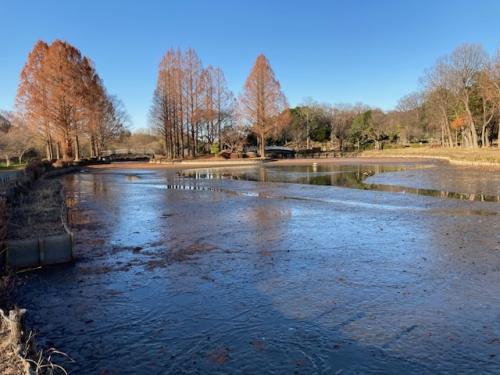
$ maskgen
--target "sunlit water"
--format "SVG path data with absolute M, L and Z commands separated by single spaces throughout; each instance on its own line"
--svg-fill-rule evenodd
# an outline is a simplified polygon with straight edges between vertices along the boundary
M 360 189 L 405 193 L 436 197 L 496 202 L 500 202 L 500 172 L 479 170 L 455 167 L 447 165 L 426 163 L 418 164 L 411 163 L 395 165 L 372 164 L 344 165 L 312 163 L 308 165 L 284 166 L 268 166 L 240 168 L 215 168 L 207 170 L 198 169 L 179 172 L 179 176 L 201 179 L 229 179 L 268 182 L 283 182 L 318 185 L 327 185 Z
M 28 325 L 38 329 L 41 345 L 54 346 L 72 356 L 77 362 L 65 364 L 71 373 L 161 374 L 166 373 L 388 373 L 500 373 L 500 203 L 474 198 L 500 196 L 497 172 L 483 172 L 476 175 L 469 169 L 443 165 L 406 163 L 401 165 L 267 167 L 186 171 L 182 173 L 140 170 L 118 170 L 75 174 L 64 179 L 76 244 L 76 264 L 27 274 L 18 292 L 19 304 L 28 308 Z M 372 185 L 396 186 L 395 193 L 372 189 Z M 418 195 L 421 188 L 445 193 Z M 453 194 L 470 194 L 467 198 Z

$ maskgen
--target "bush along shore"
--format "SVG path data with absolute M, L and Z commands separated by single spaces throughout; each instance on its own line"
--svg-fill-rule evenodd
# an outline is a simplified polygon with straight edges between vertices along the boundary
M 58 168 L 54 167 L 48 162 L 32 162 L 24 170 L 18 171 L 15 175 L 1 181 L 0 188 L 0 374 L 52 374 L 65 373 L 64 369 L 53 361 L 58 356 L 67 356 L 54 349 L 41 350 L 37 348 L 33 334 L 26 329 L 23 322 L 23 316 L 29 312 L 16 306 L 13 296 L 17 279 L 17 272 L 25 272 L 26 270 L 13 269 L 8 265 L 9 244 L 30 239 L 48 238 L 67 233 L 64 221 L 65 206 L 61 182 L 52 177 L 77 171 L 78 167 L 67 166 Z

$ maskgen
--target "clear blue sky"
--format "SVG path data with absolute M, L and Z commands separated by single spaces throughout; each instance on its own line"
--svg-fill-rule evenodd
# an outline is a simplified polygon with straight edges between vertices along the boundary
M 479 42 L 492 54 L 500 45 L 500 1 L 414 0 L 274 1 L 270 0 L 198 1 L 171 1 L 82 0 L 78 1 L 48 0 L 0 0 L 0 109 L 12 109 L 20 72 L 31 48 L 38 39 L 49 41 L 57 38 L 67 40 L 92 58 L 110 93 L 118 95 L 124 102 L 136 128 L 145 127 L 155 81 L 157 67 L 163 53 L 170 47 L 195 48 L 204 63 L 219 66 L 223 69 L 231 89 L 238 94 L 257 55 L 262 52 L 269 58 L 290 104 L 295 106 L 308 96 L 322 102 L 360 102 L 390 110 L 401 96 L 418 88 L 418 78 L 436 59 L 464 42 Z

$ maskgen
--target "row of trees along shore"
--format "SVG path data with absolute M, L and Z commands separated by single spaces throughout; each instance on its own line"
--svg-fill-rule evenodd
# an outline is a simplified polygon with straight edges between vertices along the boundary
M 254 133 L 257 137 L 261 155 L 265 153 L 264 146 L 269 138 L 277 138 L 284 126 L 288 123 L 289 115 L 287 101 L 268 61 L 263 54 L 259 55 L 254 66 L 247 79 L 238 101 L 235 100 L 233 93 L 229 90 L 222 69 L 210 66 L 203 68 L 201 61 L 192 48 L 184 52 L 177 50 L 169 50 L 164 56 L 159 67 L 158 78 L 151 111 L 152 125 L 155 131 L 163 137 L 166 155 L 171 158 L 184 158 L 186 150 L 190 157 L 196 157 L 200 152 L 207 153 L 215 145 L 219 148 L 232 146 L 231 142 L 235 134 L 244 137 L 246 129 Z M 235 131 L 235 127 L 244 130 Z
M 189 150 L 189 156 L 197 156 L 196 142 L 200 142 L 206 153 L 209 146 L 217 143 L 223 148 L 237 148 L 246 143 L 257 144 L 261 155 L 265 154 L 264 145 L 286 145 L 298 150 L 307 150 L 319 145 L 322 149 L 357 150 L 369 148 L 381 149 L 386 145 L 407 145 L 411 143 L 430 143 L 436 146 L 474 148 L 491 146 L 496 142 L 500 148 L 500 52 L 490 58 L 480 44 L 465 44 L 455 49 L 452 53 L 439 59 L 434 66 L 426 70 L 421 80 L 421 90 L 403 97 L 393 111 L 385 111 L 362 104 L 324 104 L 308 99 L 295 108 L 288 108 L 287 102 L 268 60 L 263 55 L 259 55 L 237 100 L 227 88 L 222 71 L 211 67 L 203 69 L 200 60 L 192 49 L 185 52 L 169 50 L 160 65 L 152 112 L 153 129 L 163 136 L 168 156 L 182 157 L 185 149 Z M 215 92 L 207 82 L 220 82 Z M 215 118 L 217 133 L 210 130 L 214 123 Z M 187 149 L 182 144 L 183 138 L 188 145 Z M 215 70 L 217 79 L 211 78 Z
M 43 150 L 48 159 L 78 160 L 82 157 L 99 157 L 106 150 L 121 148 L 140 150 L 144 153 L 162 154 L 169 158 L 193 158 L 222 150 L 238 153 L 246 146 L 258 147 L 260 155 L 264 157 L 266 145 L 284 145 L 299 150 L 315 149 L 349 151 L 427 143 L 435 146 L 472 148 L 500 146 L 500 51 L 490 57 L 479 44 L 464 44 L 440 59 L 424 73 L 420 80 L 421 89 L 402 98 L 394 110 L 386 111 L 363 104 L 324 104 L 308 99 L 294 108 L 289 108 L 286 98 L 267 58 L 259 55 L 245 82 L 241 93 L 237 97 L 229 90 L 223 71 L 210 65 L 204 67 L 195 50 L 169 49 L 159 64 L 157 81 L 150 110 L 150 128 L 132 133 L 126 129 L 128 119 L 123 106 L 117 98 L 108 94 L 90 59 L 66 42 L 57 40 L 50 44 L 40 41 L 34 46 L 22 71 L 17 98 L 16 111 L 0 118 L 0 149 L 7 155 L 23 152 L 29 147 Z
M 95 158 L 105 149 L 110 141 L 118 137 L 125 128 L 126 114 L 122 104 L 117 98 L 108 94 L 101 79 L 95 69 L 93 62 L 76 48 L 64 41 L 57 40 L 50 44 L 40 41 L 35 44 L 21 73 L 17 96 L 16 111 L 11 117 L 12 131 L 24 126 L 28 137 L 36 136 L 43 147 L 47 159 L 80 160 L 82 153 L 82 145 L 85 144 L 88 150 L 87 155 Z

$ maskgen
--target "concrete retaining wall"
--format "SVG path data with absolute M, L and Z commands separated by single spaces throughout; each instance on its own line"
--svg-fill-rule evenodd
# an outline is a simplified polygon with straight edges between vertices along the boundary
M 40 264 L 41 266 L 65 263 L 69 262 L 73 260 L 73 242 L 72 235 L 67 233 L 59 235 L 50 236 L 39 240 Z
M 0 266 L 3 264 L 15 269 L 24 268 L 34 268 L 42 266 L 66 263 L 73 260 L 73 235 L 67 224 L 67 207 L 63 204 L 61 212 L 61 234 L 28 239 L 16 240 L 5 239 L 2 246 L 2 233 L 4 237 L 6 233 L 6 226 L 5 217 L 5 213 L 0 212 Z M 6 192 L 0 193 L 0 209 L 2 208 L 1 203 L 5 203 L 5 199 L 8 195 L 12 197 L 18 194 L 17 189 L 26 189 L 34 182 L 35 178 L 31 176 L 27 176 L 23 173 L 18 173 L 15 179 L 10 179 L 8 184 L 5 185 Z M 47 172 L 45 177 L 54 177 L 66 173 L 77 171 L 79 168 L 62 168 L 48 173 Z
M 33 268 L 41 266 L 52 265 L 70 262 L 73 260 L 73 237 L 71 233 L 66 232 L 62 234 L 44 237 L 35 239 L 9 240 L 5 242 L 5 261 L 7 266 L 14 268 Z

